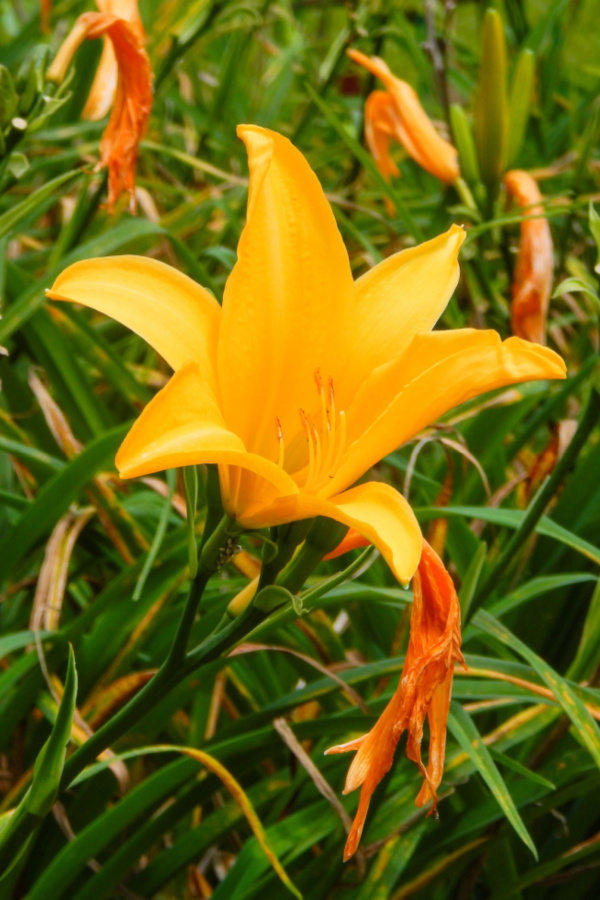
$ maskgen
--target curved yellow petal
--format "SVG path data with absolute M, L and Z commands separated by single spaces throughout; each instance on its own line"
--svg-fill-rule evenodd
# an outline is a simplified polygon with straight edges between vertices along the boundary
M 276 460 L 280 449 L 275 417 L 279 418 L 285 440 L 299 429 L 298 409 L 315 398 L 314 371 L 320 367 L 325 379 L 331 374 L 338 351 L 335 338 L 353 294 L 352 278 L 347 253 L 330 207 L 317 178 L 300 152 L 283 136 L 256 126 L 238 126 L 238 133 L 246 145 L 249 159 L 250 181 L 247 222 L 238 245 L 238 259 L 225 288 L 219 347 L 219 381 L 225 418 L 232 429 L 241 436 L 248 449 Z
M 187 362 L 197 362 L 209 378 L 214 381 L 216 369 L 216 350 L 221 310 L 219 304 L 210 293 L 185 275 L 167 264 L 141 256 L 116 256 L 76 262 L 59 275 L 48 295 L 50 299 L 77 302 L 112 317 L 141 336 L 176 370 Z
M 347 412 L 349 449 L 327 489 L 327 494 L 335 494 L 351 484 L 375 463 L 449 410 L 482 393 L 511 384 L 533 380 L 565 378 L 566 371 L 564 361 L 551 350 L 514 337 L 502 342 L 497 332 L 461 329 L 444 332 L 435 332 L 416 336 L 407 352 L 398 360 L 375 371 L 359 393 Z
M 399 252 L 385 259 L 358 279 L 355 284 L 355 299 L 344 336 L 348 365 L 342 381 L 344 409 L 356 391 L 376 368 L 399 358 L 409 346 L 416 334 L 430 331 L 444 310 L 456 286 L 459 276 L 458 255 L 465 235 L 462 228 L 453 224 L 449 231 L 431 240 Z
M 274 486 L 280 494 L 289 494 L 297 491 L 296 485 L 282 469 L 259 456 L 247 452 L 240 438 L 227 429 L 212 389 L 197 365 L 190 363 L 180 369 L 144 409 L 124 440 L 117 454 L 116 465 L 122 478 L 129 478 L 144 475 L 174 467 L 206 463 L 217 463 L 240 467 L 256 474 Z
M 418 565 L 422 549 L 422 535 L 413 511 L 404 497 L 389 485 L 377 482 L 369 482 L 355 487 L 328 500 L 316 496 L 299 493 L 291 497 L 283 497 L 271 506 L 242 521 L 247 527 L 264 527 L 317 516 L 324 516 L 340 522 L 354 529 L 377 547 L 400 582 L 408 584 Z

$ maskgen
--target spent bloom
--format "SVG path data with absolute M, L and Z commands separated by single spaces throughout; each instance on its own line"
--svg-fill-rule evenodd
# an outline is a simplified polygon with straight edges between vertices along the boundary
M 523 211 L 526 218 L 521 222 L 520 229 L 521 234 L 512 287 L 511 326 L 513 333 L 521 338 L 541 344 L 545 344 L 547 311 L 552 288 L 553 274 L 553 247 L 549 224 L 544 215 L 544 209 L 541 204 L 542 196 L 535 180 L 526 172 L 519 170 L 511 170 L 504 176 L 504 183 L 508 194 Z
M 175 269 L 156 260 L 130 255 L 77 262 L 62 273 L 48 293 L 51 299 L 78 302 L 113 317 L 142 336 L 175 369 L 172 378 L 140 414 L 120 448 L 115 461 L 122 477 L 135 477 L 175 467 L 206 463 L 218 464 L 224 509 L 246 529 L 261 528 L 322 515 L 340 521 L 376 545 L 400 582 L 408 583 L 422 560 L 421 580 L 429 579 L 430 561 L 415 517 L 407 501 L 391 486 L 377 482 L 355 483 L 375 463 L 453 407 L 485 391 L 525 380 L 565 377 L 564 362 L 550 350 L 512 337 L 503 343 L 496 332 L 475 330 L 431 331 L 455 289 L 463 230 L 455 226 L 443 235 L 389 257 L 354 282 L 346 249 L 320 184 L 301 153 L 281 134 L 248 124 L 237 128 L 248 152 L 250 175 L 247 220 L 238 245 L 237 261 L 226 284 L 222 307 L 207 290 Z M 415 745 L 421 740 L 418 723 L 430 709 L 438 710 L 437 685 L 449 691 L 451 660 L 459 657 L 455 640 L 458 624 L 452 599 L 428 600 L 432 590 L 424 588 L 412 658 L 405 671 L 407 689 L 399 714 Z M 379 755 L 362 751 L 363 772 L 372 790 L 384 765 Z M 427 784 L 437 783 L 435 763 Z M 436 711 L 436 729 L 443 719 Z
M 385 62 L 377 57 L 369 57 L 358 51 L 350 49 L 347 53 L 353 61 L 363 66 L 383 82 L 386 91 L 377 90 L 371 93 L 366 102 L 365 111 L 365 138 L 381 174 L 387 179 L 399 172 L 389 153 L 390 139 L 400 142 L 408 154 L 423 168 L 447 184 L 453 183 L 460 175 L 457 150 L 439 135 L 420 103 L 417 94 L 408 83 L 394 76 Z
M 108 167 L 109 175 L 108 207 L 111 212 L 116 201 L 124 190 L 130 193 L 132 208 L 135 208 L 135 170 L 139 144 L 145 131 L 152 104 L 152 74 L 149 59 L 145 49 L 145 35 L 139 14 L 137 0 L 96 0 L 100 11 L 81 15 L 59 50 L 48 72 L 48 78 L 58 81 L 63 79 L 73 56 L 83 40 L 103 38 L 103 49 L 99 65 L 82 116 L 93 121 L 103 118 L 112 107 L 112 111 L 100 144 L 101 157 L 97 169 Z
M 401 677 L 395 693 L 374 727 L 368 734 L 330 749 L 326 753 L 357 752 L 347 774 L 344 794 L 361 787 L 359 806 L 346 843 L 344 859 L 350 858 L 358 846 L 372 794 L 380 781 L 391 767 L 397 743 L 406 729 L 408 735 L 406 752 L 409 759 L 418 765 L 424 780 L 415 802 L 420 807 L 432 799 L 434 811 L 437 803 L 436 791 L 442 778 L 444 764 L 447 722 L 455 662 L 464 663 L 460 648 L 460 606 L 453 583 L 441 560 L 427 542 L 423 541 L 421 560 L 413 580 L 414 599 L 411 617 L 410 639 Z M 429 756 L 426 769 L 420 754 L 425 716 L 429 721 Z

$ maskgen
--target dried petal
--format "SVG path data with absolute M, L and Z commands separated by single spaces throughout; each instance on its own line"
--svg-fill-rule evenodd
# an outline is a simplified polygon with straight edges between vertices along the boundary
M 348 772 L 345 788 L 345 794 L 362 786 L 358 810 L 346 844 L 344 859 L 350 859 L 358 845 L 372 794 L 383 777 L 391 768 L 397 744 L 404 730 L 408 731 L 407 756 L 418 765 L 425 780 L 416 800 L 416 805 L 421 806 L 432 798 L 434 811 L 437 802 L 436 791 L 442 779 L 445 750 L 446 726 L 455 661 L 464 663 L 460 648 L 460 608 L 454 585 L 441 560 L 424 540 L 421 559 L 414 581 L 414 601 L 411 619 L 411 635 L 401 678 L 397 690 L 375 726 L 367 735 L 330 749 L 328 754 L 358 750 Z M 424 720 L 427 715 L 430 729 L 429 758 L 427 770 L 420 759 Z
M 539 218 L 528 218 L 521 222 L 521 239 L 516 263 L 512 292 L 511 327 L 514 335 L 539 344 L 545 344 L 547 310 L 552 288 L 553 274 L 553 248 L 549 225 L 540 202 L 542 197 L 534 179 L 524 171 L 512 170 L 505 175 L 504 182 L 508 194 L 514 198 L 527 217 L 543 216 Z

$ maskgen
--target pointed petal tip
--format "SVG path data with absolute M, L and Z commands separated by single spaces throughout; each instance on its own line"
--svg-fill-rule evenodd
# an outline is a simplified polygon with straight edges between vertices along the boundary
M 358 828 L 354 823 L 349 833 L 345 846 L 343 856 L 343 861 L 346 862 L 354 855 L 357 849 L 362 832 L 362 821 Z

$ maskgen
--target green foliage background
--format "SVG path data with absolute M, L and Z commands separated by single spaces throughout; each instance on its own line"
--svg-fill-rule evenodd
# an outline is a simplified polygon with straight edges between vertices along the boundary
M 326 747 L 369 729 L 395 688 L 407 642 L 411 594 L 396 584 L 385 564 L 369 552 L 354 570 L 311 602 L 305 616 L 284 610 L 252 634 L 253 652 L 217 660 L 185 679 L 111 747 L 116 756 L 89 768 L 55 803 L 0 883 L 0 900 L 212 897 L 225 900 L 288 896 L 236 801 L 198 761 L 159 745 L 200 748 L 222 762 L 243 786 L 289 876 L 306 899 L 399 900 L 404 897 L 575 900 L 597 897 L 600 883 L 600 658 L 600 477 L 596 248 L 588 223 L 588 205 L 600 192 L 598 0 L 505 1 L 496 5 L 504 21 L 510 72 L 524 47 L 536 54 L 532 112 L 514 166 L 541 171 L 555 247 L 555 285 L 572 280 L 550 303 L 549 341 L 566 359 L 570 376 L 563 384 L 536 383 L 473 402 L 427 432 L 428 442 L 401 448 L 382 463 L 376 475 L 407 491 L 424 528 L 442 534 L 439 505 L 445 491 L 445 560 L 460 589 L 468 672 L 456 671 L 439 821 L 413 807 L 420 778 L 402 752 L 375 795 L 359 855 L 343 865 L 344 822 L 356 809 L 357 795 L 341 798 L 348 757 L 323 757 Z M 0 287 L 3 299 L 0 419 L 0 812 L 15 808 L 31 783 L 33 765 L 56 720 L 71 643 L 78 675 L 73 742 L 81 742 L 143 685 L 167 656 L 187 594 L 188 558 L 182 483 L 172 477 L 123 483 L 116 476 L 111 460 L 128 426 L 169 372 L 143 342 L 112 321 L 67 305 L 51 309 L 42 291 L 69 262 L 91 256 L 129 252 L 151 255 L 177 266 L 221 296 L 245 217 L 247 170 L 235 125 L 248 121 L 283 131 L 306 155 L 330 197 L 356 276 L 390 253 L 462 221 L 470 228 L 461 259 L 462 278 L 440 327 L 491 327 L 509 335 L 509 295 L 520 216 L 499 198 L 476 210 L 397 151 L 403 177 L 386 189 L 362 145 L 362 105 L 374 82 L 344 56 L 348 45 L 383 56 L 395 73 L 412 83 L 432 117 L 448 122 L 443 98 L 462 106 L 472 122 L 478 79 L 484 3 L 335 2 L 139 0 L 155 76 L 155 103 L 140 154 L 137 183 L 143 190 L 137 218 L 127 213 L 125 197 L 112 217 L 105 211 L 106 176 L 92 173 L 104 124 L 79 119 L 101 47 L 90 41 L 77 52 L 75 76 L 62 91 L 44 83 L 43 45 L 55 52 L 77 16 L 92 6 L 79 0 L 55 1 L 50 35 L 42 35 L 37 2 L 0 2 L 0 59 L 16 83 L 26 130 L 4 122 L 0 186 Z M 231 564 L 209 586 L 192 633 L 192 646 L 206 638 L 247 579 Z M 536 506 L 535 461 L 553 439 L 579 420 L 579 442 Z M 320 772 L 321 782 L 282 738 L 282 717 Z M 306 586 L 313 588 L 351 564 L 353 556 L 320 565 Z M 426 48 L 434 33 L 442 44 L 441 81 Z M 202 472 L 196 530 L 204 527 L 206 495 Z M 260 542 L 243 539 L 245 550 L 260 556 Z M 387 191 L 398 211 L 390 216 L 383 201 Z M 51 579 L 46 593 L 38 582 L 41 570 Z M 80 447 L 65 438 L 66 423 Z

